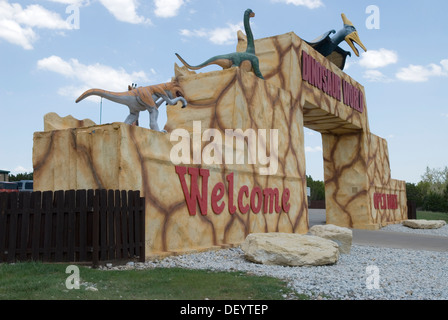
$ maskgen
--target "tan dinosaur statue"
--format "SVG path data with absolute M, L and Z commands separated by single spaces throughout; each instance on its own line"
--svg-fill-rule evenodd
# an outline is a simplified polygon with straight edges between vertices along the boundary
M 176 80 L 173 81 L 156 85 L 141 87 L 136 87 L 136 85 L 128 86 L 128 91 L 122 92 L 113 92 L 100 89 L 90 89 L 83 93 L 76 101 L 76 104 L 89 96 L 94 95 L 99 96 L 114 102 L 126 105 L 129 107 L 130 113 L 124 122 L 131 125 L 137 123 L 138 123 L 139 113 L 141 111 L 147 110 L 150 114 L 150 129 L 160 131 L 157 121 L 158 117 L 158 107 L 165 101 L 169 105 L 175 105 L 181 100 L 183 109 L 187 106 L 187 102 L 184 96 L 182 89 Z

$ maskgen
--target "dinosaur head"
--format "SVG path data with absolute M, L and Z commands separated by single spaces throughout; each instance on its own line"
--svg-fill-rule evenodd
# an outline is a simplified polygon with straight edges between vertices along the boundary
M 245 12 L 245 16 L 247 15 L 249 17 L 255 17 L 255 13 L 250 9 L 247 9 Z
M 172 98 L 184 98 L 184 101 L 186 101 L 185 99 L 183 90 L 179 83 L 177 79 L 174 79 L 171 83 L 170 90 L 169 90 L 172 96 Z M 185 102 L 184 104 L 183 102 L 182 108 L 185 108 L 186 106 Z
M 358 49 L 354 45 L 355 43 L 359 45 L 364 51 L 368 51 L 364 45 L 361 41 L 358 34 L 356 29 L 352 23 L 348 20 L 344 13 L 341 14 L 343 20 L 345 33 L 346 35 L 344 39 L 348 44 L 356 55 L 357 56 L 359 57 L 359 53 Z

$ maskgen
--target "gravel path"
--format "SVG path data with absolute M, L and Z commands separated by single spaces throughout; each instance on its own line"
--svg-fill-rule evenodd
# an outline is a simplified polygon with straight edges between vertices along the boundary
M 299 293 L 305 294 L 315 299 L 382 300 L 448 300 L 448 257 L 446 253 L 439 252 L 398 249 L 353 245 L 350 254 L 341 255 L 339 260 L 335 265 L 312 267 L 296 267 L 268 266 L 248 262 L 244 257 L 244 253 L 239 247 L 186 255 L 168 257 L 162 260 L 131 264 L 121 268 L 135 268 L 139 269 L 160 267 L 164 268 L 177 267 L 192 269 L 204 269 L 220 271 L 242 271 L 257 275 L 265 275 L 286 280 L 289 286 Z M 448 237 L 448 225 L 436 230 L 415 230 L 399 225 L 390 225 L 380 230 L 388 231 L 409 232 L 430 234 Z

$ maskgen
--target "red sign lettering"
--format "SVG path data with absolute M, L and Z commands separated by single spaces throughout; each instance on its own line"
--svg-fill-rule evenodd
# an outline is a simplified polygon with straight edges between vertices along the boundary
M 374 204 L 374 208 L 378 210 L 379 209 L 387 209 L 394 210 L 398 209 L 398 196 L 394 194 L 390 194 L 374 193 L 373 198 Z
M 344 104 L 361 113 L 364 111 L 364 96 L 362 90 L 361 90 L 342 79 L 336 74 L 322 65 L 310 55 L 303 51 L 302 54 L 302 79 L 311 85 L 326 93 L 328 95 L 340 101 L 342 100 Z M 343 94 L 343 100 L 342 97 L 342 92 Z
M 283 210 L 285 212 L 289 212 L 291 206 L 289 202 L 290 196 L 290 189 L 284 188 L 280 201 L 280 191 L 276 188 L 268 188 L 263 189 L 258 186 L 256 186 L 250 191 L 248 186 L 244 185 L 239 190 L 237 196 L 237 203 L 239 211 L 243 214 L 249 213 L 249 210 L 256 214 L 260 212 L 263 207 L 263 214 L 276 212 L 279 213 Z M 206 169 L 188 168 L 188 174 L 190 175 L 190 191 L 188 188 L 185 176 L 187 173 L 187 167 L 176 166 L 175 170 L 179 177 L 189 213 L 192 216 L 196 215 L 196 211 L 198 204 L 202 215 L 207 215 L 208 201 L 208 183 L 210 171 Z M 222 213 L 226 203 L 224 199 L 226 192 L 226 185 L 222 182 L 218 182 L 212 189 L 210 196 L 212 211 L 218 215 Z M 234 174 L 231 173 L 226 176 L 229 214 L 234 214 L 238 208 L 234 204 Z M 201 176 L 202 192 L 199 191 L 199 176 Z

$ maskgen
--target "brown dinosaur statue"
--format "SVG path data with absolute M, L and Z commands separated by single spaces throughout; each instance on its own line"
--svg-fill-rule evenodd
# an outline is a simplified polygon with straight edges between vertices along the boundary
M 160 131 L 157 120 L 158 118 L 158 107 L 165 101 L 169 105 L 175 105 L 181 100 L 183 109 L 187 106 L 187 102 L 184 96 L 182 89 L 176 80 L 173 81 L 156 85 L 141 87 L 136 87 L 136 85 L 128 86 L 128 91 L 122 92 L 113 92 L 100 89 L 90 89 L 83 93 L 76 101 L 76 104 L 89 96 L 94 95 L 99 96 L 114 102 L 127 105 L 130 111 L 130 113 L 124 122 L 131 125 L 138 123 L 139 112 L 147 110 L 150 114 L 150 129 Z

